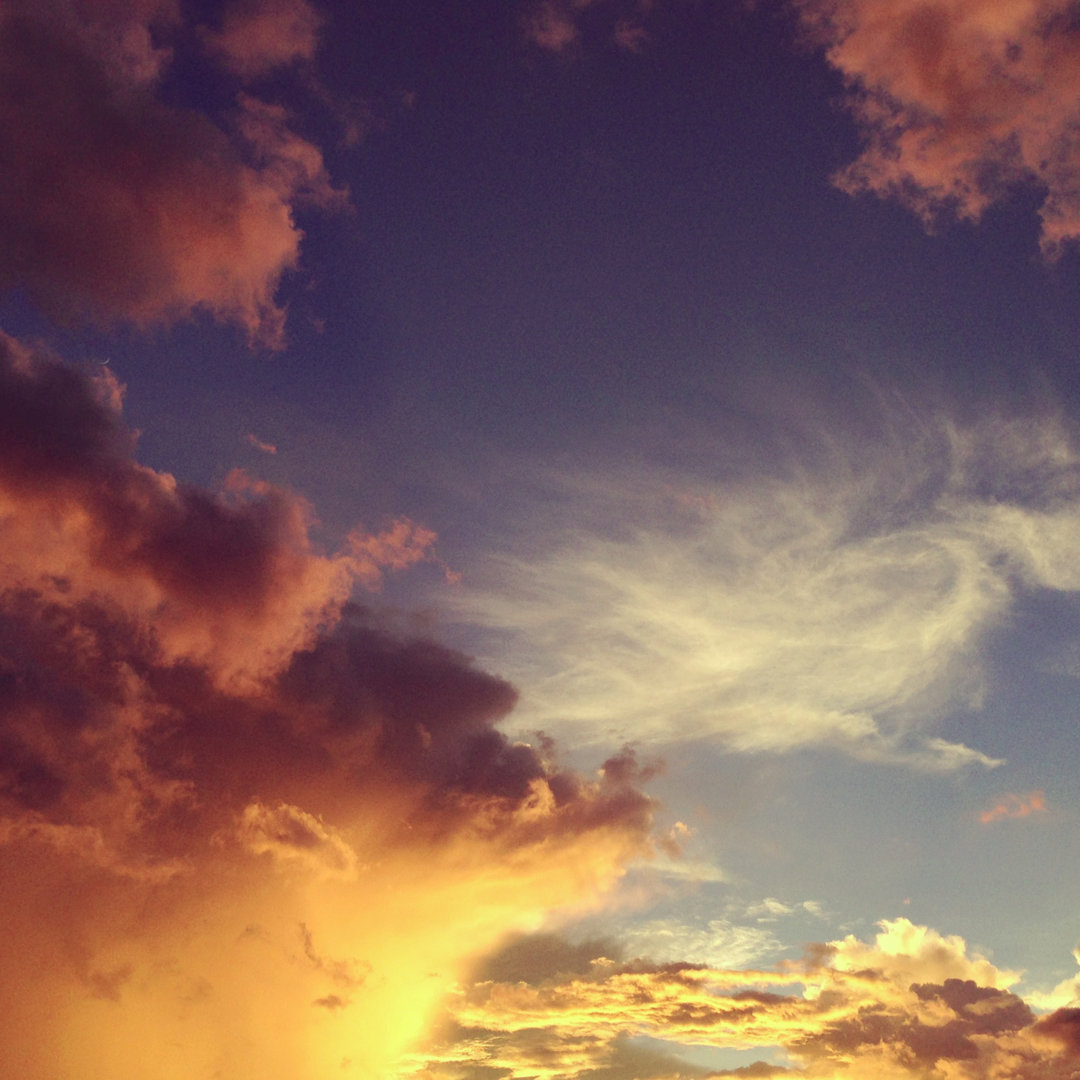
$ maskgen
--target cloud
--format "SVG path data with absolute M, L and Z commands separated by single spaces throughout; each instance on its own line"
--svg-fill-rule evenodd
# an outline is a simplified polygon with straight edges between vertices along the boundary
M 798 0 L 802 19 L 848 85 L 847 103 L 861 127 L 867 145 L 858 159 L 836 177 L 840 187 L 850 192 L 868 191 L 901 201 L 929 224 L 944 214 L 975 221 L 1019 184 L 1043 191 L 1041 246 L 1051 258 L 1080 236 L 1080 140 L 1077 135 L 1075 103 L 1080 89 L 1080 37 L 1070 0 L 1022 0 L 1004 5 L 992 0 L 905 0 L 884 5 L 872 0 Z
M 277 453 L 277 449 L 276 445 L 261 440 L 252 433 L 247 433 L 243 438 L 246 443 L 261 452 L 273 455 Z
M 1007 793 L 1000 797 L 994 805 L 981 813 L 979 819 L 981 823 L 988 824 L 1003 818 L 1020 818 L 1027 817 L 1033 814 L 1046 812 L 1045 791 L 1037 790 L 1024 795 Z
M 775 752 L 811 745 L 834 745 L 864 760 L 903 762 L 916 768 L 943 771 L 999 764 L 993 755 L 946 740 L 932 726 L 955 710 L 978 707 L 985 686 L 979 645 L 1027 589 L 1075 592 L 1080 586 L 1080 459 L 1068 431 L 1052 417 L 986 418 L 961 425 L 939 415 L 914 421 L 883 412 L 873 442 L 843 428 L 807 434 L 790 456 L 716 443 L 714 474 L 676 475 L 657 466 L 611 463 L 570 475 L 528 473 L 520 480 L 534 504 L 520 509 L 514 550 L 498 553 L 471 572 L 454 602 L 463 621 L 500 631 L 489 652 L 523 690 L 522 721 L 596 742 L 712 738 L 735 752 Z
M 215 497 L 135 462 L 132 437 L 116 411 L 121 389 L 108 371 L 94 381 L 5 337 L 0 344 L 0 855 L 0 906 L 9 943 L 0 988 L 6 1035 L 0 1048 L 0 1073 L 38 1080 L 69 1073 L 90 1080 L 151 1080 L 220 1074 L 243 1080 L 379 1074 L 418 1037 L 448 986 L 507 935 L 535 929 L 553 907 L 588 904 L 619 878 L 629 860 L 648 853 L 653 808 L 631 754 L 615 755 L 593 776 L 562 769 L 550 742 L 514 743 L 496 729 L 517 700 L 513 687 L 438 643 L 399 636 L 386 619 L 351 602 L 351 591 L 429 557 L 435 534 L 402 520 L 373 535 L 357 529 L 338 554 L 322 554 L 310 536 L 311 510 L 298 496 L 239 474 Z
M 580 42 L 582 23 L 589 8 L 614 6 L 619 13 L 608 33 L 610 42 L 625 52 L 639 53 L 648 41 L 648 34 L 641 22 L 652 6 L 652 0 L 623 0 L 613 5 L 605 0 L 538 0 L 530 5 L 522 21 L 527 39 L 540 48 L 552 53 L 566 53 Z
M 623 932 L 620 941 L 628 953 L 635 956 L 645 956 L 662 963 L 682 961 L 719 967 L 745 966 L 759 962 L 779 952 L 784 946 L 770 930 L 756 926 L 742 925 L 725 918 L 711 919 L 704 925 L 689 925 L 673 919 L 648 920 L 634 923 Z
M 335 620 L 356 581 L 377 589 L 385 569 L 402 569 L 428 557 L 434 534 L 402 519 L 375 536 L 357 528 L 337 555 L 317 554 L 309 537 L 313 511 L 301 497 L 233 471 L 219 497 L 177 483 L 172 476 L 142 467 L 132 458 L 133 438 L 107 403 L 117 398 L 117 385 L 108 371 L 92 382 L 8 339 L 0 340 L 0 498 L 7 555 L 2 579 L 8 589 L 31 589 L 68 611 L 106 598 L 133 623 L 154 622 L 154 647 L 165 661 L 202 663 L 221 685 L 263 676 L 314 639 L 320 627 Z
M 263 76 L 278 67 L 314 58 L 323 19 L 306 0 L 236 0 L 227 7 L 219 31 L 204 30 L 203 39 L 208 51 L 230 70 L 247 79 Z
M 130 0 L 88 5 L 69 0 L 11 0 L 0 16 L 0 286 L 21 286 L 53 316 L 148 327 L 203 311 L 244 328 L 252 344 L 275 349 L 283 344 L 285 310 L 274 298 L 283 275 L 297 266 L 302 235 L 293 218 L 293 205 L 341 206 L 343 195 L 332 188 L 318 148 L 289 130 L 283 110 L 243 95 L 227 128 L 193 110 L 167 103 L 157 94 L 173 55 L 167 43 L 184 30 L 173 3 Z
M 1027 997 L 1034 1007 L 1046 1011 L 1063 1009 L 1080 1005 L 1080 972 L 1072 977 L 1061 982 L 1048 991 L 1044 990 L 1036 990 L 1029 993 Z M 1080 965 L 1080 945 L 1073 949 L 1073 957 Z
M 600 1077 L 624 1055 L 629 1040 L 645 1035 L 671 1043 L 671 1054 L 635 1074 L 642 1078 L 693 1074 L 694 1067 L 682 1068 L 674 1052 L 680 1044 L 767 1050 L 781 1048 L 795 1076 L 825 1079 L 841 1072 L 847 1077 L 899 1080 L 1062 1080 L 1076 1073 L 1076 1010 L 1061 1010 L 1037 1022 L 1026 1003 L 1008 989 L 1017 976 L 970 952 L 962 940 L 899 919 L 884 922 L 875 940 L 868 943 L 849 937 L 808 951 L 804 961 L 767 970 L 729 970 L 679 963 L 595 961 L 590 971 L 536 983 L 478 981 L 463 987 L 452 1003 L 455 1025 L 418 1065 L 466 1064 L 498 1069 L 504 1077 Z M 749 1075 L 772 1075 L 785 1069 L 762 1061 L 750 1068 Z
M 584 5 L 578 3 L 568 4 L 556 3 L 551 0 L 543 0 L 540 4 L 536 5 L 526 20 L 525 25 L 527 37 L 535 44 L 544 49 L 559 53 L 577 41 L 578 32 L 574 17 L 574 11 Z

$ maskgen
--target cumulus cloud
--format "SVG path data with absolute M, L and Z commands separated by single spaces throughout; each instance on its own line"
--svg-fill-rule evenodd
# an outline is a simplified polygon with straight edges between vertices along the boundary
M 798 0 L 803 19 L 849 86 L 848 104 L 863 130 L 866 146 L 860 157 L 837 177 L 840 187 L 851 192 L 867 191 L 899 200 L 929 223 L 945 213 L 973 221 L 1020 183 L 1043 191 L 1041 248 L 1051 258 L 1080 236 L 1080 140 L 1077 135 L 1080 40 L 1071 0 L 1020 0 L 1005 4 L 992 0 L 905 0 L 883 4 L 874 0 Z
M 845 1077 L 908 1080 L 1066 1080 L 1077 1068 L 1076 1010 L 1063 1009 L 1038 1021 L 1026 1003 L 1009 989 L 1017 976 L 968 951 L 965 942 L 900 919 L 882 923 L 874 942 L 862 942 L 852 937 L 809 949 L 803 961 L 765 970 L 734 970 L 680 963 L 621 962 L 597 957 L 590 970 L 535 982 L 477 981 L 462 987 L 452 1003 L 453 1026 L 425 1059 L 416 1059 L 420 1074 L 441 1075 L 446 1066 L 498 1069 L 503 1076 L 584 1077 L 608 1075 L 632 1038 L 645 1035 L 677 1045 L 703 1045 L 784 1053 L 791 1075 L 809 1078 Z M 667 1077 L 694 1073 L 674 1053 L 635 1073 L 638 1077 Z M 742 1075 L 774 1075 L 786 1068 L 763 1061 Z
M 993 755 L 945 739 L 931 727 L 955 709 L 978 707 L 984 683 L 979 646 L 1027 588 L 1076 592 L 1080 584 L 1080 459 L 1069 434 L 1054 418 L 987 418 L 961 425 L 940 417 L 903 425 L 884 414 L 874 442 L 839 430 L 807 436 L 798 456 L 757 456 L 742 449 L 716 445 L 717 477 L 676 475 L 655 467 L 618 464 L 568 476 L 529 474 L 534 508 L 522 508 L 517 552 L 499 554 L 471 572 L 456 602 L 464 620 L 511 632 L 512 651 L 490 650 L 523 691 L 523 719 L 588 740 L 714 738 L 736 752 L 780 751 L 813 744 L 838 746 L 865 760 L 887 760 L 939 771 L 998 764 Z
M 199 309 L 243 328 L 253 344 L 273 348 L 283 344 L 285 310 L 274 297 L 284 274 L 297 266 L 302 235 L 292 218 L 295 203 L 339 206 L 344 196 L 332 189 L 319 149 L 289 129 L 284 111 L 248 96 L 242 97 L 228 130 L 199 112 L 166 103 L 158 93 L 172 56 L 167 42 L 182 29 L 178 5 L 165 0 L 120 0 L 107 4 L 80 4 L 73 0 L 11 1 L 0 14 L 0 286 L 22 286 L 54 316 L 149 326 L 182 318 Z
M 313 641 L 320 627 L 335 619 L 356 581 L 377 589 L 384 569 L 402 569 L 428 557 L 435 534 L 403 519 L 376 535 L 356 528 L 336 556 L 317 553 L 308 535 L 313 511 L 301 497 L 233 471 L 219 497 L 177 483 L 172 476 L 142 467 L 133 458 L 133 439 L 109 404 L 119 396 L 116 382 L 107 371 L 92 382 L 6 338 L 0 339 L 0 505 L 6 554 L 0 579 L 8 590 L 30 590 L 68 612 L 106 597 L 128 620 L 154 622 L 154 647 L 165 660 L 199 662 L 222 684 L 263 676 Z
M 591 777 L 558 766 L 551 742 L 513 743 L 494 727 L 516 703 L 513 687 L 435 642 L 401 637 L 349 598 L 352 590 L 430 557 L 434 534 L 403 520 L 374 535 L 357 529 L 338 554 L 322 554 L 310 537 L 311 511 L 298 496 L 237 474 L 218 497 L 190 488 L 133 460 L 133 437 L 116 412 L 120 389 L 108 371 L 93 381 L 9 338 L 0 342 L 0 873 L 0 909 L 10 943 L 0 982 L 0 1006 L 6 1018 L 0 1073 L 35 1080 L 70 1074 L 93 1080 L 227 1075 L 243 1080 L 377 1074 L 419 1035 L 439 998 L 472 959 L 512 932 L 534 929 L 553 906 L 587 903 L 619 877 L 628 860 L 648 852 L 652 810 L 631 754 L 616 755 Z

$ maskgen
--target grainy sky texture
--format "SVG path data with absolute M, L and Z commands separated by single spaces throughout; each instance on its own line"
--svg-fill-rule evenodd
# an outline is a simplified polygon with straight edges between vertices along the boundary
M 1080 1076 L 1080 304 L 1080 28 L 1066 0 L 369 0 L 0 0 L 0 953 L 0 1075 L 29 1080 L 1074 1080 Z

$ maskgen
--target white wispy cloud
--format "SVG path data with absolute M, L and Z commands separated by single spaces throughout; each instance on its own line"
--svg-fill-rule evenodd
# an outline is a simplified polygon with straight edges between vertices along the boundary
M 699 472 L 691 479 L 655 467 L 629 465 L 536 480 L 538 506 L 515 550 L 505 550 L 471 576 L 457 598 L 460 619 L 499 632 L 492 659 L 522 688 L 521 723 L 563 732 L 576 741 L 717 739 L 736 752 L 782 751 L 814 744 L 836 745 L 863 759 L 902 762 L 930 771 L 996 765 L 994 756 L 933 734 L 933 724 L 957 709 L 979 707 L 986 682 L 980 647 L 987 631 L 1004 621 L 1017 594 L 1027 587 L 1072 591 L 1080 588 L 1080 459 L 1056 419 L 993 420 L 962 426 L 940 419 L 909 426 L 891 422 L 874 441 L 833 434 L 805 457 L 715 481 Z M 717 472 L 730 468 L 720 451 Z

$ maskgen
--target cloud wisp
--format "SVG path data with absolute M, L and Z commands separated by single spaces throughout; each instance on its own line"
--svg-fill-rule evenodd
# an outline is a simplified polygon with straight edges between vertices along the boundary
M 215 1075 L 266 1080 L 377 1075 L 418 1037 L 441 996 L 473 958 L 511 932 L 534 929 L 551 907 L 589 903 L 650 847 L 652 808 L 631 755 L 618 755 L 591 777 L 558 766 L 551 743 L 515 744 L 495 729 L 516 702 L 514 688 L 435 642 L 402 637 L 380 617 L 349 602 L 354 586 L 377 588 L 384 575 L 430 558 L 435 534 L 401 519 L 375 535 L 356 529 L 338 554 L 322 554 L 310 536 L 311 511 L 298 496 L 239 474 L 215 497 L 138 464 L 117 408 L 121 390 L 107 371 L 94 381 L 6 337 L 0 344 L 0 735 L 0 904 L 9 941 L 0 987 L 5 1026 L 0 1073 L 35 1080 L 75 1074 L 87 1080 L 160 1080 Z
M 496 1068 L 503 1077 L 556 1077 L 637 1076 L 638 1080 L 705 1073 L 678 1058 L 647 1050 L 636 1056 L 634 1037 L 647 1036 L 679 1046 L 708 1046 L 784 1052 L 785 1067 L 761 1061 L 749 1075 L 786 1075 L 824 1080 L 842 1074 L 855 1080 L 1063 1080 L 1076 1072 L 1080 1010 L 1066 1007 L 1038 1020 L 1028 1005 L 1009 989 L 1017 974 L 999 969 L 959 939 L 899 919 L 884 922 L 872 943 L 851 937 L 808 948 L 803 961 L 760 970 L 728 970 L 683 963 L 656 964 L 644 959 L 621 961 L 597 953 L 588 967 L 533 975 L 519 969 L 517 982 L 483 979 L 464 986 L 453 1000 L 442 1040 L 414 1063 L 417 1075 L 431 1078 L 488 1076 Z
M 886 422 L 874 443 L 837 433 L 816 441 L 817 449 L 770 465 L 768 456 L 734 474 L 729 463 L 748 457 L 716 451 L 724 482 L 623 465 L 561 477 L 532 477 L 539 511 L 526 512 L 517 551 L 495 557 L 469 575 L 456 603 L 463 619 L 509 634 L 510 650 L 491 649 L 523 691 L 522 719 L 592 741 L 717 739 L 734 752 L 782 751 L 810 745 L 835 745 L 865 760 L 890 760 L 938 771 L 998 763 L 993 755 L 941 739 L 932 726 L 955 710 L 978 707 L 985 683 L 979 646 L 1027 587 L 1075 592 L 1080 586 L 1080 459 L 1064 429 L 1054 419 L 998 420 L 961 425 L 940 419 L 904 428 Z
M 993 806 L 981 812 L 979 819 L 982 824 L 989 824 L 1002 819 L 1024 818 L 1036 814 L 1045 813 L 1047 809 L 1045 791 L 1036 790 L 1026 794 L 1006 793 L 999 798 Z
M 871 0 L 796 0 L 805 25 L 849 86 L 847 104 L 859 123 L 867 145 L 857 160 L 837 176 L 838 186 L 852 193 L 866 191 L 901 201 L 930 225 L 943 214 L 975 221 L 1019 184 L 1043 191 L 1041 247 L 1052 258 L 1080 237 L 1080 139 L 1077 135 L 1080 37 L 1070 0 L 1019 0 L 1005 4 L 992 0 L 901 0 L 884 4 Z

